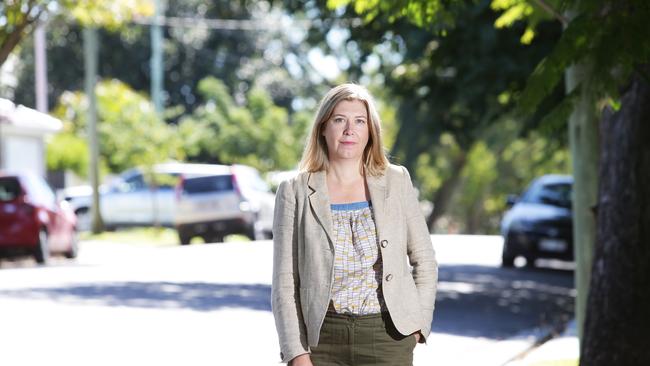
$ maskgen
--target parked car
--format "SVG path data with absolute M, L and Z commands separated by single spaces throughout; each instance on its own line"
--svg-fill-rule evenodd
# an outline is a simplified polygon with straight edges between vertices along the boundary
M 243 165 L 231 165 L 168 163 L 154 165 L 153 173 L 157 182 L 155 189 L 146 178 L 142 169 L 136 168 L 128 170 L 109 183 L 100 187 L 100 207 L 104 224 L 108 229 L 130 226 L 152 226 L 156 224 L 177 229 L 182 244 L 188 244 L 194 236 L 202 237 L 206 242 L 221 241 L 225 235 L 237 233 L 244 234 L 252 238 L 271 237 L 274 197 L 256 169 Z M 64 194 L 73 206 L 85 230 L 90 226 L 91 188 L 75 187 L 66 190 Z
M 210 168 L 201 168 L 192 176 L 183 174 L 178 189 L 178 207 L 176 215 L 176 226 L 181 244 L 189 244 L 192 238 L 196 236 L 202 237 L 206 242 L 216 242 L 223 241 L 224 236 L 230 234 L 243 234 L 254 240 L 258 239 L 271 238 L 275 196 L 261 177 L 256 169 L 243 165 L 234 165 L 230 166 L 214 166 Z
M 520 256 L 526 257 L 527 266 L 534 266 L 537 258 L 551 258 L 565 260 L 573 260 L 573 231 L 571 201 L 573 180 L 570 176 L 560 175 L 546 175 L 535 179 L 518 199 L 514 196 L 509 197 L 508 204 L 512 206 L 505 214 L 501 223 L 501 233 L 504 239 L 502 258 L 502 267 L 512 267 L 516 258 Z
M 0 256 L 30 255 L 34 257 L 37 262 L 43 264 L 47 262 L 51 254 L 62 254 L 69 259 L 77 256 L 78 250 L 75 215 L 68 203 L 64 201 L 58 202 L 55 195 L 43 178 L 27 173 L 0 173 Z
M 121 227 L 144 226 L 151 226 L 158 225 L 166 227 L 173 227 L 176 207 L 176 186 L 180 175 L 190 169 L 192 164 L 171 163 L 155 164 L 152 170 L 153 181 L 149 179 L 142 168 L 129 169 L 99 188 L 99 193 L 101 214 L 105 227 L 110 230 Z M 90 209 L 92 205 L 92 189 L 89 185 L 66 188 L 62 193 L 67 201 L 69 201 L 78 217 L 80 230 L 90 230 Z

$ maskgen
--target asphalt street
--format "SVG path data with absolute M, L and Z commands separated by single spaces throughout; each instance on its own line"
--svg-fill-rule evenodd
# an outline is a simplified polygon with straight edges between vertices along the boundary
M 159 247 L 99 242 L 83 242 L 80 256 L 75 262 L 57 258 L 48 267 L 40 267 L 30 260 L 0 263 L 0 365 L 275 365 L 279 363 L 279 352 L 270 305 L 270 288 L 272 265 L 272 245 L 270 241 L 258 241 L 176 247 Z M 553 331 L 559 331 L 572 316 L 575 293 L 572 272 L 552 262 L 542 263 L 546 267 L 535 269 L 520 268 L 504 269 L 499 266 L 501 238 L 492 236 L 432 236 L 440 265 L 440 282 L 431 336 L 427 345 L 418 345 L 415 352 L 415 365 L 502 365 L 530 346 L 538 337 Z

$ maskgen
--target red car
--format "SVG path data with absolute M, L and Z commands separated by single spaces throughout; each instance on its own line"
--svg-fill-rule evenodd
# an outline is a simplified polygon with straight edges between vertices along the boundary
M 66 201 L 58 202 L 55 195 L 44 179 L 35 175 L 26 173 L 13 174 L 0 172 L 0 256 L 32 255 L 39 264 L 46 264 L 51 254 L 61 254 L 70 259 L 76 257 L 78 251 L 76 229 L 76 216 Z

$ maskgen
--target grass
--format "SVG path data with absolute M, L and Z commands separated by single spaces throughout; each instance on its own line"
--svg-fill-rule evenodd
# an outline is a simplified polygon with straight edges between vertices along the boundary
M 90 232 L 84 232 L 80 234 L 80 240 L 101 241 L 129 244 L 136 244 L 160 246 L 176 246 L 180 245 L 176 230 L 168 228 L 137 227 L 139 228 L 129 228 L 112 231 L 108 231 L 98 234 L 93 234 Z M 225 242 L 240 241 L 248 241 L 248 238 L 242 235 L 230 235 L 225 238 Z M 192 244 L 204 242 L 201 238 L 196 237 L 192 240 Z

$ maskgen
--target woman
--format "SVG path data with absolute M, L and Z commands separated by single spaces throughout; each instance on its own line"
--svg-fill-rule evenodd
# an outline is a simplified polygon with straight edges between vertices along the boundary
M 301 172 L 297 177 L 281 183 L 277 191 L 274 221 L 274 259 L 272 303 L 280 344 L 282 361 L 294 366 L 360 365 L 411 365 L 415 344 L 424 342 L 430 331 L 436 290 L 437 266 L 431 240 L 408 173 L 405 168 L 389 164 L 381 142 L 380 120 L 373 100 L 366 88 L 353 84 L 342 84 L 330 90 L 321 102 L 301 162 Z

